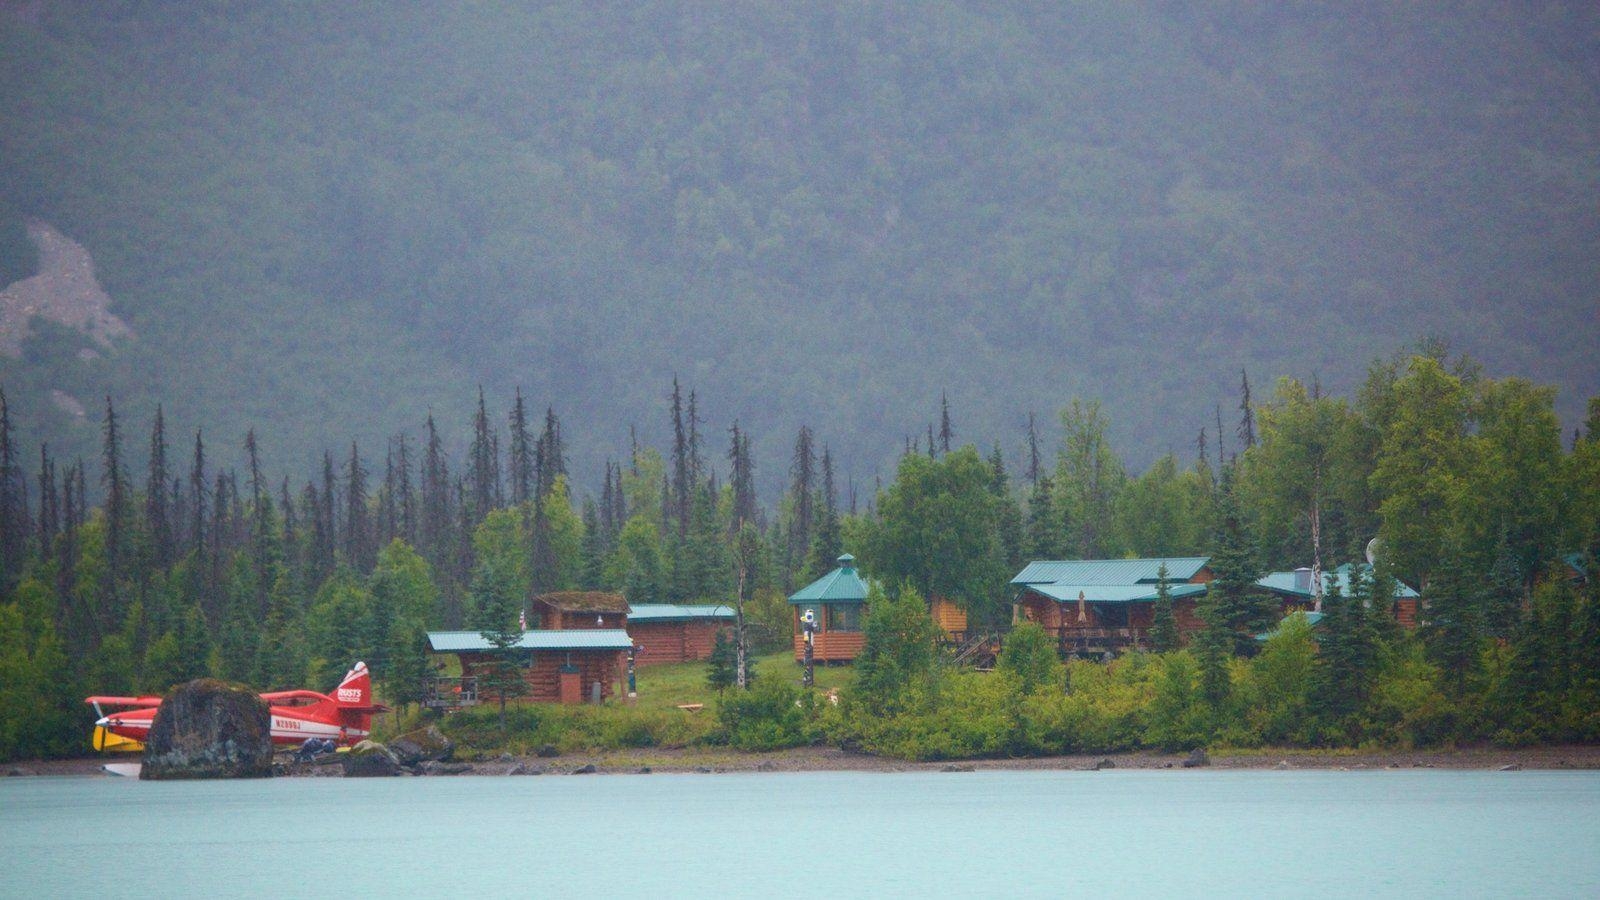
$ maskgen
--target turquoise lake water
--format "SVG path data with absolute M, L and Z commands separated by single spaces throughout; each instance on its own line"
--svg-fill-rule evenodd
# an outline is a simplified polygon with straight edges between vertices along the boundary
M 1104 772 L 851 773 L 417 778 L 371 780 L 297 779 L 246 782 L 148 783 L 116 778 L 0 778 L 0 895 L 19 896 L 587 896 L 654 898 L 664 896 L 1297 896 L 1600 897 L 1600 773 L 1389 771 L 1359 772 Z

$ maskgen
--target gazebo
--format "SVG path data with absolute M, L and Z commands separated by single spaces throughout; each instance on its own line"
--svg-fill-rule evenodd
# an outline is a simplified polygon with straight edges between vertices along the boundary
M 862 618 L 869 586 L 855 568 L 855 558 L 848 553 L 837 558 L 838 567 L 790 596 L 788 601 L 794 608 L 794 649 L 797 662 L 804 659 L 805 639 L 801 624 L 803 616 L 809 611 L 817 624 L 814 639 L 814 660 L 821 662 L 851 661 L 863 650 Z

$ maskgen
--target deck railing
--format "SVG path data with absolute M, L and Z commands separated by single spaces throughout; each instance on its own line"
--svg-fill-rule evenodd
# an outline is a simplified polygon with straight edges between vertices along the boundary
M 1084 656 L 1122 653 L 1131 650 L 1142 650 L 1150 647 L 1149 629 L 1144 627 L 1123 626 L 1119 627 L 1062 627 L 1058 629 L 1059 650 L 1062 654 Z
M 437 676 L 429 681 L 422 703 L 425 707 L 443 709 L 454 709 L 477 705 L 478 701 L 478 685 L 476 676 L 458 677 Z

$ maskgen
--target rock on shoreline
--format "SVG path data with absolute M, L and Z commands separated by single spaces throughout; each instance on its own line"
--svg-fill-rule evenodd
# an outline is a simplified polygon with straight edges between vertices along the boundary
M 212 679 L 200 679 L 178 686 L 156 711 L 145 750 L 139 778 L 146 780 L 256 778 L 272 776 L 272 752 L 269 706 L 249 688 Z

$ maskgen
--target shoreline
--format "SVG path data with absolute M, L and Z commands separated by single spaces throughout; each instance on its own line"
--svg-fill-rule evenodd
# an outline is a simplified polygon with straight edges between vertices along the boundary
M 563 754 L 553 758 L 501 756 L 484 759 L 458 759 L 467 771 L 451 773 L 460 776 L 563 775 L 791 773 L 848 771 L 882 773 L 915 772 L 1147 770 L 1184 770 L 1189 754 L 1152 751 L 1025 758 L 976 759 L 923 762 L 901 760 L 830 748 L 809 747 L 761 753 L 696 749 L 654 749 Z M 1308 750 L 1215 750 L 1198 770 L 1261 771 L 1288 770 L 1359 771 L 1412 769 L 1580 771 L 1600 769 L 1600 745 L 1568 745 L 1522 749 L 1484 748 L 1402 751 Z M 137 755 L 109 755 L 74 759 L 21 761 L 0 766 L 0 775 L 110 777 L 100 766 L 110 762 L 138 762 Z M 324 763 L 293 766 L 284 777 L 340 776 L 340 767 Z

